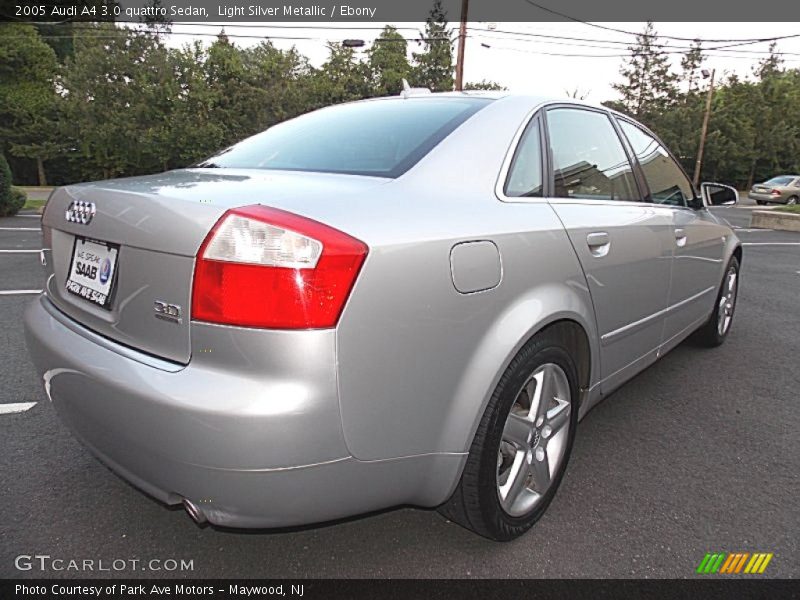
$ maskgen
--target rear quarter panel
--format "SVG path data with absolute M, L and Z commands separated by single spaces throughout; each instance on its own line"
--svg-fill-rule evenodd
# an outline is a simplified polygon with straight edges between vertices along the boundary
M 470 128 L 459 129 L 407 175 L 381 190 L 382 196 L 374 201 L 372 214 L 354 218 L 364 229 L 348 230 L 368 243 L 371 250 L 338 326 L 337 341 L 339 388 L 344 434 L 349 451 L 360 460 L 376 460 L 422 454 L 467 452 L 489 397 L 508 363 L 527 340 L 546 324 L 566 317 L 580 323 L 586 330 L 594 353 L 597 346 L 591 301 L 586 282 L 563 227 L 550 206 L 543 202 L 503 203 L 493 194 L 497 176 L 516 129 L 530 110 L 530 105 L 508 107 L 506 111 L 484 109 Z M 502 260 L 502 280 L 495 289 L 462 295 L 454 288 L 450 268 L 450 250 L 455 244 L 486 239 L 497 245 Z M 481 153 L 457 151 L 461 148 L 481 148 Z

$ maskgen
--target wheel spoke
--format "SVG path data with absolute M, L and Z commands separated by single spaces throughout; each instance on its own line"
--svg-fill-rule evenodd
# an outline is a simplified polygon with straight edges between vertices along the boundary
M 503 440 L 512 444 L 518 448 L 522 448 L 528 444 L 529 437 L 532 427 L 532 423 L 523 417 L 522 417 L 511 412 L 506 422 L 502 436 Z
M 519 495 L 525 487 L 528 477 L 528 471 L 525 464 L 525 452 L 519 451 L 515 456 L 512 466 L 510 467 L 507 481 L 499 489 L 502 502 L 509 509 L 513 505 Z
M 569 422 L 570 412 L 570 403 L 564 400 L 557 398 L 555 398 L 557 405 L 548 411 L 545 422 L 550 428 L 550 432 L 547 438 L 552 438 L 552 436 L 560 430 Z
M 728 283 L 728 288 L 729 294 L 734 291 L 736 281 L 737 279 L 737 275 L 735 272 L 731 272 L 730 274 L 729 272 Z
M 544 447 L 541 446 L 535 449 L 533 459 L 530 466 L 530 469 L 533 476 L 534 489 L 543 495 L 549 487 L 551 479 L 549 460 L 548 454 Z
M 529 399 L 528 415 L 532 422 L 535 418 L 537 405 L 539 405 L 542 393 L 544 372 L 540 371 L 532 376 L 525 386 L 524 390 Z
M 554 366 L 551 364 L 547 364 L 542 369 L 539 376 L 540 383 L 537 387 L 537 402 L 531 404 L 531 410 L 530 414 L 534 422 L 538 424 L 546 418 L 546 414 L 555 395 L 555 379 Z

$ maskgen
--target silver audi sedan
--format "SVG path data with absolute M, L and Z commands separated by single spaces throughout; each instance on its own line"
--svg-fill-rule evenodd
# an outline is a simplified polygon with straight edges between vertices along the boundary
M 61 418 L 102 462 L 147 493 L 168 504 L 183 504 L 195 521 L 235 527 L 280 527 L 319 522 L 399 505 L 438 507 L 447 517 L 487 538 L 506 541 L 524 533 L 547 509 L 565 472 L 578 422 L 595 404 L 692 334 L 707 346 L 722 344 L 731 329 L 742 257 L 740 241 L 707 207 L 736 202 L 735 189 L 707 183 L 698 191 L 656 135 L 631 119 L 601 107 L 508 94 L 406 94 L 334 106 L 285 122 L 220 152 L 194 167 L 148 176 L 66 186 L 54 191 L 43 214 L 45 289 L 24 315 L 28 346 L 46 394 Z

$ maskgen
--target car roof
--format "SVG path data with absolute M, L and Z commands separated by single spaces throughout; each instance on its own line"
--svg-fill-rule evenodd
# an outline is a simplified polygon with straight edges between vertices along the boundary
M 481 90 L 467 90 L 429 93 L 423 89 L 416 88 L 406 96 L 402 94 L 372 98 L 356 101 L 361 102 L 379 101 L 390 99 L 409 99 L 418 100 L 444 98 L 442 97 L 456 98 L 460 97 L 483 98 L 490 100 L 511 100 L 526 103 L 532 106 L 555 103 L 560 103 L 583 106 L 611 112 L 617 114 L 622 114 L 602 105 L 568 97 L 561 97 L 513 92 L 509 91 Z

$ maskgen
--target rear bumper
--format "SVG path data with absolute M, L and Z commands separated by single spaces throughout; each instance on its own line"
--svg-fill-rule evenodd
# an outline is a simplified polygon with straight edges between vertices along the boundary
M 768 193 L 759 193 L 750 191 L 748 194 L 748 198 L 753 200 L 765 202 L 780 203 L 786 202 L 784 197 L 780 196 L 775 196 Z
M 151 358 L 95 335 L 59 312 L 44 295 L 31 303 L 24 316 L 28 347 L 47 394 L 60 417 L 103 463 L 144 491 L 167 504 L 177 504 L 185 497 L 201 508 L 212 524 L 240 527 L 275 527 L 314 523 L 406 503 L 434 505 L 445 500 L 452 486 L 434 483 L 451 481 L 461 466 L 461 456 L 437 455 L 367 462 L 351 458 L 343 438 L 337 391 L 334 331 L 294 332 L 258 332 L 201 325 L 193 339 L 193 359 L 186 367 Z

